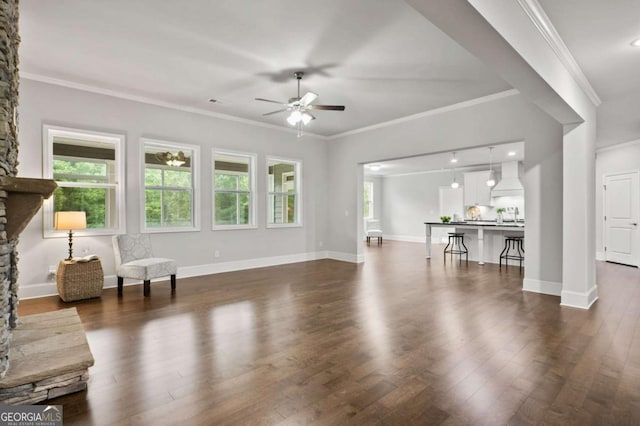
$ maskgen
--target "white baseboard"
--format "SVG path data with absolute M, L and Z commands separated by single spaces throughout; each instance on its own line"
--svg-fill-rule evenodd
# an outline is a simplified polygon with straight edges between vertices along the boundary
M 330 258 L 335 259 L 326 251 L 315 252 L 242 260 L 191 266 L 179 267 L 177 273 L 177 279 L 205 275 L 264 267 Z M 28 285 L 19 287 L 19 296 L 21 300 L 49 296 L 58 295 L 56 282 L 47 282 Z M 117 280 L 115 275 L 109 275 L 104 278 L 104 288 L 112 288 L 117 286 Z M 336 259 L 357 263 L 364 262 L 364 256 L 362 256 L 362 261 L 358 262 L 358 256 L 340 253 L 345 256 L 352 256 L 356 260 Z M 133 280 L 125 279 L 124 286 L 140 284 L 140 280 Z M 168 280 L 168 278 L 159 278 L 151 281 L 155 282 Z
M 356 255 L 357 254 L 347 253 L 342 252 L 328 251 L 326 257 L 330 259 L 335 260 L 353 263 L 362 263 L 366 260 L 364 254 Z
M 315 252 L 260 258 L 226 262 L 215 263 L 182 267 L 178 267 L 178 278 L 183 278 L 206 275 L 250 269 L 302 262 L 328 258 L 326 251 Z
M 523 281 L 523 291 L 533 292 L 538 293 L 556 296 L 561 296 L 562 290 L 562 283 L 558 282 L 553 282 L 535 279 L 525 278 Z
M 594 302 L 598 299 L 597 285 L 594 285 L 588 292 L 582 293 L 575 292 L 564 290 L 561 295 L 561 305 L 564 306 L 582 309 L 589 309 Z
M 425 241 L 425 236 L 421 236 L 403 235 L 384 235 L 383 239 L 396 241 L 411 242 L 424 243 Z
M 596 254 L 596 260 L 600 261 L 604 261 L 606 260 L 606 256 L 605 252 L 597 251 Z

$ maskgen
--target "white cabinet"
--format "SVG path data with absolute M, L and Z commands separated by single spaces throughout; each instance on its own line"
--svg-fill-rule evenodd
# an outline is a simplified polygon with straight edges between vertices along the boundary
M 480 171 L 476 172 L 469 172 L 464 174 L 464 205 L 469 206 L 478 205 L 487 206 L 491 205 L 491 188 L 485 184 L 489 177 L 489 171 Z

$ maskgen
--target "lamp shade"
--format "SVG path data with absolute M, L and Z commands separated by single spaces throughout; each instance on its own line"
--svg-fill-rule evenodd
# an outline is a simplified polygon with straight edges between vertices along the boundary
M 86 229 L 86 213 L 83 211 L 64 211 L 60 212 L 55 212 L 55 224 L 54 228 L 57 230 L 69 230 Z

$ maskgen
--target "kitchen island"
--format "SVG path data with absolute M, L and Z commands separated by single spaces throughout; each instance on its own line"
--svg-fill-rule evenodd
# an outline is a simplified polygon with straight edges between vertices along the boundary
M 487 247 L 486 246 L 485 233 L 496 234 L 500 241 L 506 232 L 513 235 L 524 235 L 524 222 L 505 222 L 501 224 L 491 221 L 467 221 L 465 222 L 450 222 L 446 223 L 440 222 L 424 222 L 426 234 L 426 258 L 431 259 L 431 235 L 432 227 L 442 227 L 455 228 L 457 233 L 459 229 L 469 229 L 474 230 L 477 237 L 475 247 L 469 244 L 470 259 L 477 260 L 479 264 L 483 265 L 486 259 L 485 255 Z M 501 246 L 499 252 L 490 254 L 490 260 L 496 261 L 496 258 L 502 249 Z M 497 238 L 493 238 L 491 246 L 495 246 L 494 242 Z

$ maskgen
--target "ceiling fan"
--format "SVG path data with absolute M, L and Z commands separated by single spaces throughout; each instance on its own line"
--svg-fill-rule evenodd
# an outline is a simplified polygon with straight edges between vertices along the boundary
M 344 111 L 346 106 L 338 105 L 318 105 L 312 103 L 317 99 L 318 95 L 312 92 L 307 92 L 304 96 L 300 97 L 300 82 L 304 74 L 301 70 L 293 73 L 297 80 L 297 96 L 289 99 L 288 102 L 282 102 L 261 98 L 255 98 L 255 100 L 274 103 L 284 106 L 284 108 L 263 114 L 263 116 L 266 116 L 288 111 L 292 112 L 287 118 L 287 122 L 291 125 L 297 127 L 298 133 L 298 137 L 302 136 L 302 127 L 316 118 L 308 110 L 323 110 Z

